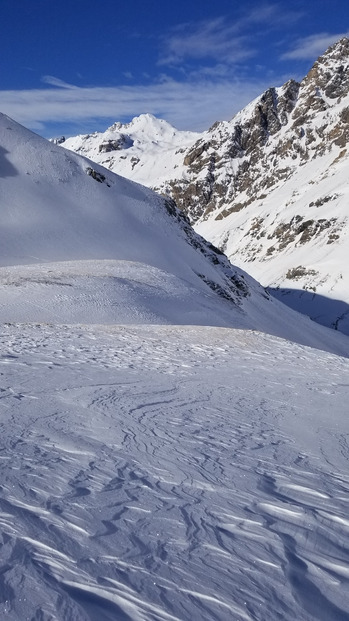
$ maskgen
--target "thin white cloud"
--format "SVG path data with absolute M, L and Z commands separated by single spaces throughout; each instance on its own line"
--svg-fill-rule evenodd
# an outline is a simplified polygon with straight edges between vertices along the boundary
M 75 89 L 76 87 L 77 86 L 68 83 L 60 79 L 53 76 L 47 75 L 46 75 L 41 78 L 42 82 L 56 87 L 70 89 Z
M 287 8 L 279 3 L 270 3 L 268 4 L 261 4 L 258 8 L 253 9 L 242 18 L 239 23 L 241 28 L 248 25 L 256 26 L 261 25 L 269 30 L 274 30 L 284 26 L 294 24 L 300 20 L 304 16 L 305 12 L 304 10 L 300 11 L 292 8 L 290 4 Z
M 258 8 L 244 14 L 233 22 L 227 20 L 223 17 L 179 26 L 162 39 L 162 70 L 166 64 L 176 65 L 178 80 L 171 79 L 165 72 L 150 84 L 135 84 L 132 74 L 125 73 L 125 84 L 117 87 L 79 87 L 68 83 L 54 76 L 45 76 L 42 80 L 49 87 L 22 91 L 0 91 L 0 110 L 27 126 L 46 135 L 52 130 L 46 129 L 56 124 L 61 127 L 67 124 L 71 133 L 73 124 L 77 133 L 93 131 L 99 126 L 120 120 L 125 121 L 146 111 L 162 117 L 180 129 L 205 130 L 216 120 L 227 120 L 268 87 L 275 85 L 275 78 L 261 72 L 260 79 L 238 78 L 237 64 L 244 73 L 244 61 L 254 55 L 257 48 L 257 40 L 259 36 L 267 37 L 270 30 L 279 27 L 284 22 L 299 19 L 299 13 L 280 9 L 280 3 L 262 2 Z M 182 64 L 182 60 L 189 60 L 189 64 Z
M 201 131 L 208 128 L 215 120 L 228 120 L 245 105 L 271 85 L 261 81 L 234 81 L 222 79 L 219 83 L 207 79 L 193 83 L 182 83 L 168 79 L 158 83 L 145 86 L 130 85 L 118 87 L 66 88 L 55 88 L 15 91 L 0 91 L 0 110 L 26 126 L 47 135 L 44 124 L 63 123 L 79 125 L 89 131 L 95 130 L 97 121 L 105 120 L 106 123 L 122 120 L 129 120 L 133 117 L 145 112 L 149 112 L 166 119 L 179 129 L 186 129 Z
M 325 52 L 327 48 L 343 37 L 348 36 L 349 32 L 333 34 L 325 33 L 320 33 L 303 38 L 297 40 L 292 49 L 285 53 L 281 57 L 282 60 L 315 60 L 317 57 Z
M 210 59 L 220 63 L 225 62 L 236 64 L 253 56 L 257 53 L 255 45 L 257 36 L 266 36 L 272 30 L 283 27 L 287 24 L 293 23 L 301 17 L 301 13 L 290 9 L 286 10 L 276 3 L 262 3 L 259 7 L 248 12 L 242 17 L 228 21 L 224 15 L 211 20 L 204 20 L 197 23 L 189 23 L 178 26 L 169 33 L 162 40 L 162 51 L 159 65 L 176 65 L 188 60 Z
M 176 64 L 181 63 L 185 58 L 196 59 L 211 58 L 222 61 L 238 62 L 251 56 L 255 53 L 247 44 L 244 38 L 239 35 L 239 29 L 236 23 L 227 24 L 223 17 L 201 22 L 195 26 L 188 24 L 177 28 L 173 32 L 172 36 L 167 36 L 164 42 L 164 53 L 162 57 L 159 61 L 160 65 Z

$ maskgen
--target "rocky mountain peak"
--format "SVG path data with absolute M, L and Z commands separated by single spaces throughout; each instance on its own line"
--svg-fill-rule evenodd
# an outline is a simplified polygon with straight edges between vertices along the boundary
M 312 108 L 317 99 L 318 104 L 315 109 L 326 109 L 328 105 L 326 98 L 331 100 L 344 97 L 348 94 L 349 86 L 349 39 L 344 37 L 328 49 L 325 54 L 319 57 L 302 82 L 302 88 L 309 94 L 313 91 L 314 95 L 309 104 Z
M 325 64 L 333 60 L 336 61 L 349 61 L 349 38 L 345 36 L 340 39 L 326 50 L 326 51 L 323 55 L 319 57 L 315 63 L 315 65 L 320 64 Z
M 193 222 L 211 216 L 212 212 L 219 210 L 215 216 L 220 218 L 242 209 L 258 197 L 286 180 L 296 167 L 331 150 L 333 146 L 344 147 L 349 139 L 349 105 L 345 98 L 349 96 L 349 38 L 343 38 L 328 49 L 326 53 L 318 59 L 301 83 L 291 79 L 279 88 L 271 87 L 230 121 L 213 125 L 185 154 L 184 163 L 187 169 L 186 181 L 179 184 L 172 180 L 167 189 L 187 212 Z

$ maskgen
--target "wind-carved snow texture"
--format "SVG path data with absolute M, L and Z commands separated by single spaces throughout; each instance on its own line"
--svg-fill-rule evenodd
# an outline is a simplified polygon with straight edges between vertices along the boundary
M 1 479 L 0 516 L 0 618 L 9 621 L 185 621 L 277 621 L 345 621 L 349 620 L 348 418 L 347 414 L 348 360 L 255 332 L 201 327 L 146 326 L 98 327 L 8 324 L 2 328 L 0 368 L 0 457 Z

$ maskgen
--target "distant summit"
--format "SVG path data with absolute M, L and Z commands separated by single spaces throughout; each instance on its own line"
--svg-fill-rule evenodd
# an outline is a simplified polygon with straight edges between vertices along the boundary
M 150 187 L 156 187 L 162 183 L 166 183 L 168 176 L 172 174 L 174 168 L 181 167 L 185 150 L 200 138 L 200 133 L 178 131 L 169 123 L 150 114 L 142 114 L 128 123 L 116 122 L 103 133 L 97 132 L 70 138 L 65 141 L 64 147 L 90 158 L 111 170 Z
M 118 122 L 113 124 L 107 131 L 119 131 L 119 130 L 132 133 L 135 132 L 142 132 L 151 137 L 164 135 L 165 136 L 176 134 L 176 131 L 173 126 L 163 119 L 159 119 L 150 113 L 145 113 L 133 118 L 131 122 L 123 124 Z

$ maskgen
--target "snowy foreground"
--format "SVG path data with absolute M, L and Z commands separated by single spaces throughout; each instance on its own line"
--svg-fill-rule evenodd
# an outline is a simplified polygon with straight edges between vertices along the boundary
M 349 619 L 349 523 L 348 414 L 349 360 L 253 331 L 210 327 L 162 326 L 77 326 L 9 323 L 2 327 L 0 369 L 1 445 L 1 513 L 0 618 L 9 621 L 206 621 L 295 621 L 343 621 Z

